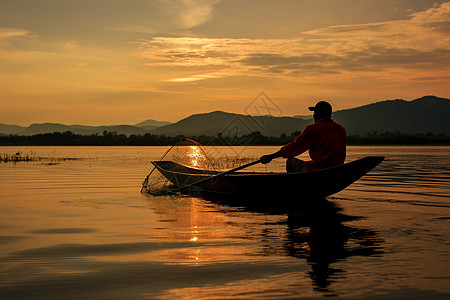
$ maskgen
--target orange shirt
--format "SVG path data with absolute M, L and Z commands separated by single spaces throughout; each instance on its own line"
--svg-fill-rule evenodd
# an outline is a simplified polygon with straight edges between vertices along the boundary
M 319 120 L 317 123 L 307 126 L 302 133 L 292 142 L 282 147 L 280 150 L 282 157 L 288 158 L 296 156 L 308 150 L 312 161 L 306 161 L 306 167 L 308 171 L 316 170 L 336 166 L 344 163 L 346 155 L 346 132 L 345 128 L 331 120 Z

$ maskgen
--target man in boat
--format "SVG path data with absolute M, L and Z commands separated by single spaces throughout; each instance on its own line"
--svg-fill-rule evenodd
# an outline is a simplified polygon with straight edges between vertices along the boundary
M 315 123 L 306 127 L 302 133 L 296 137 L 294 141 L 284 146 L 278 151 L 272 154 L 264 155 L 260 158 L 261 163 L 266 164 L 275 158 L 282 157 L 287 158 L 286 165 L 286 172 L 292 173 L 319 170 L 339 165 L 344 163 L 346 155 L 346 132 L 345 128 L 335 122 L 331 119 L 332 109 L 331 105 L 325 101 L 320 101 L 313 107 L 309 107 L 309 110 L 314 112 L 313 116 Z M 311 161 L 304 161 L 294 157 L 301 154 L 308 150 Z

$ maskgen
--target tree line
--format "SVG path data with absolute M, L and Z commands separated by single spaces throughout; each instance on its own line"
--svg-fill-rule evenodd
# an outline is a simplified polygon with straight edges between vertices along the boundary
M 106 131 L 102 134 L 82 135 L 67 131 L 63 133 L 59 132 L 31 135 L 32 136 L 14 135 L 6 135 L 0 136 L 0 145 L 3 146 L 170 146 L 185 138 L 189 138 L 195 140 L 204 145 L 225 146 L 250 146 L 248 145 L 260 146 L 267 145 L 280 146 L 291 142 L 300 132 L 294 132 L 288 135 L 282 133 L 279 137 L 269 136 L 265 136 L 256 131 L 242 136 L 224 136 L 220 135 L 214 136 L 186 136 L 182 135 L 174 136 L 156 135 L 152 134 L 134 135 L 129 136 Z M 364 136 L 352 135 L 347 137 L 347 145 L 450 145 L 450 136 L 443 134 L 436 135 L 432 133 L 422 134 L 406 134 L 398 132 L 386 132 L 382 133 L 372 132 Z

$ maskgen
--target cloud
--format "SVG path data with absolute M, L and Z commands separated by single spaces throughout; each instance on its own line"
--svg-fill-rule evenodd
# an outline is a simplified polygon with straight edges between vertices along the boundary
M 128 6 L 133 7 L 132 14 L 127 14 L 127 10 L 115 20 L 108 20 L 107 24 L 104 28 L 109 31 L 120 32 L 131 32 L 140 34 L 144 33 L 154 35 L 175 35 L 189 31 L 195 27 L 203 24 L 211 20 L 214 14 L 214 6 L 221 0 L 159 0 L 149 1 L 133 0 Z M 137 8 L 139 13 L 134 13 Z
M 212 17 L 214 10 L 214 5 L 220 2 L 220 0 L 159 0 L 159 7 L 163 8 L 166 14 L 172 21 L 175 24 L 181 29 L 189 29 L 202 24 L 210 20 Z
M 27 36 L 30 32 L 26 30 L 14 28 L 0 28 L 0 39 L 8 38 L 12 37 L 23 36 Z
M 219 68 L 242 67 L 244 60 L 253 54 L 263 53 L 276 55 L 281 52 L 286 52 L 296 41 L 284 39 L 253 39 L 205 38 L 182 37 L 178 38 L 155 37 L 149 40 L 142 40 L 140 43 L 141 56 L 149 61 L 149 65 L 184 67 L 215 67 Z
M 386 47 L 397 48 L 408 48 L 426 50 L 448 47 L 450 40 L 450 36 L 446 34 L 449 30 L 450 16 L 450 3 L 446 3 L 428 10 L 411 14 L 411 18 L 407 20 L 398 20 L 380 23 L 346 25 L 332 26 L 309 31 L 304 33 L 308 38 L 326 41 L 331 45 L 335 45 L 339 44 L 344 49 L 352 47 L 366 47 L 369 45 L 382 45 Z
M 193 0 L 181 0 L 182 8 L 182 13 L 180 14 L 181 18 L 180 18 L 182 26 L 185 28 L 191 28 L 197 26 L 206 22 L 210 20 L 213 12 L 213 5 L 220 1 L 214 0 L 205 0 L 201 1 Z
M 219 78 L 228 76 L 230 74 L 224 73 L 210 73 L 208 74 L 203 74 L 195 75 L 187 77 L 173 78 L 167 80 L 165 81 L 172 82 L 189 82 L 198 81 L 206 79 Z
M 426 51 L 422 51 L 415 49 L 396 49 L 384 48 L 380 49 L 376 48 L 374 49 L 370 49 L 366 52 L 361 52 L 352 54 L 348 54 L 354 61 L 362 65 L 369 65 L 383 67 L 390 67 L 417 68 L 422 67 L 435 68 L 450 67 L 450 50 L 444 49 L 437 49 Z
M 251 66 L 258 66 L 262 68 L 268 68 L 268 70 L 274 70 L 274 68 L 281 70 L 320 69 L 325 66 L 340 65 L 344 59 L 338 56 L 324 53 L 303 53 L 302 55 L 294 56 L 278 54 L 254 53 L 239 61 L 242 63 Z
M 0 26 L 0 47 L 3 47 L 11 44 L 10 39 L 20 37 L 30 37 L 30 32 L 26 30 L 22 29 L 14 28 L 1 28 Z
M 140 50 L 148 65 L 194 68 L 208 70 L 207 74 L 215 72 L 221 75 L 210 77 L 206 75 L 196 75 L 170 80 L 177 82 L 187 82 L 232 75 L 247 75 L 284 76 L 291 79 L 328 74 L 347 74 L 355 72 L 366 72 L 375 75 L 393 69 L 413 69 L 424 72 L 443 71 L 450 66 L 450 38 L 448 34 L 450 27 L 450 2 L 423 11 L 412 14 L 409 19 L 376 23 L 333 26 L 304 32 L 298 38 L 286 39 L 246 39 L 179 37 L 175 38 L 165 37 L 156 37 L 149 40 L 142 40 Z

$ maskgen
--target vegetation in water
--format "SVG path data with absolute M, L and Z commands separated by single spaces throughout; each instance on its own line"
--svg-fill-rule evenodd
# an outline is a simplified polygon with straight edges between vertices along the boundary
M 4 163 L 11 162 L 15 163 L 19 162 L 23 162 L 36 161 L 40 159 L 38 158 L 34 152 L 32 152 L 29 154 L 23 154 L 19 151 L 14 154 L 10 154 L 6 153 L 4 154 L 0 154 L 0 162 L 6 162 Z
M 41 161 L 46 164 L 50 165 L 54 165 L 59 163 L 63 161 L 67 161 L 80 160 L 80 158 L 64 157 L 46 157 L 38 156 L 35 152 L 31 151 L 30 153 L 23 153 L 19 151 L 13 154 L 7 153 L 0 154 L 0 162 L 5 163 L 9 163 L 30 162 Z

